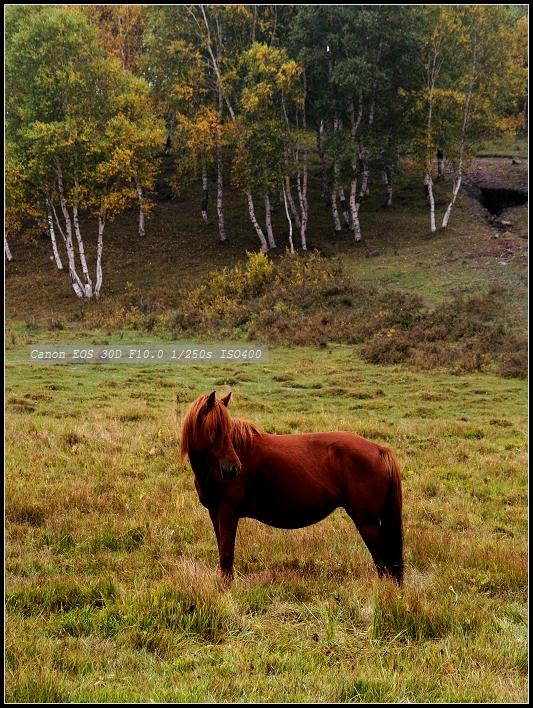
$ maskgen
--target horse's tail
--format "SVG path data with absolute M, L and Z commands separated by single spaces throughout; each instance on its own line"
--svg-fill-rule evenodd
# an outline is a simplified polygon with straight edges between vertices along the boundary
M 380 548 L 384 564 L 385 572 L 395 578 L 398 584 L 402 584 L 404 567 L 403 560 L 403 538 L 402 515 L 402 490 L 399 466 L 391 449 L 385 446 L 380 446 L 380 451 L 384 462 L 389 473 L 389 481 L 381 519 L 380 536 Z

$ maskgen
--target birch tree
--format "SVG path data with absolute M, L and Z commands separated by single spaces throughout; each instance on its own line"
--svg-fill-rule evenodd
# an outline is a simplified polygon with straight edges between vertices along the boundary
M 341 232 L 341 215 L 345 224 L 353 233 L 356 242 L 362 238 L 359 216 L 361 202 L 369 193 L 370 160 L 374 158 L 375 151 L 374 119 L 376 112 L 376 98 L 378 90 L 383 94 L 385 90 L 380 61 L 383 41 L 382 10 L 366 6 L 310 6 L 302 9 L 297 18 L 293 37 L 299 57 L 306 67 L 306 77 L 313 93 L 309 97 L 310 114 L 315 122 L 322 173 L 329 183 L 330 201 L 335 232 Z
M 13 261 L 9 240 L 18 238 L 24 228 L 25 223 L 29 220 L 36 221 L 39 216 L 39 208 L 32 205 L 29 186 L 25 178 L 24 166 L 20 158 L 15 152 L 13 143 L 8 141 L 6 145 L 5 174 L 5 198 L 4 221 L 4 251 L 7 262 Z
M 142 5 L 84 5 L 80 7 L 97 28 L 99 42 L 109 56 L 113 56 L 117 58 L 125 69 L 139 76 L 141 68 L 140 64 L 143 51 L 144 37 L 144 29 L 147 19 L 149 10 L 148 6 Z
M 186 186 L 198 181 L 201 185 L 200 214 L 204 224 L 209 224 L 209 192 L 208 177 L 210 169 L 217 164 L 219 134 L 219 114 L 216 79 L 198 39 L 198 17 L 194 17 L 191 8 L 179 6 L 157 6 L 151 8 L 146 34 L 146 50 L 142 64 L 145 75 L 152 87 L 159 112 L 167 122 L 166 152 L 173 157 L 175 173 L 171 180 L 173 191 L 180 194 Z M 226 239 L 222 213 L 222 219 L 219 224 L 220 240 Z
M 140 5 L 89 5 L 81 7 L 97 29 L 99 42 L 104 48 L 108 56 L 113 56 L 117 58 L 125 69 L 138 75 L 141 67 L 142 55 L 144 40 L 144 26 L 147 19 L 148 7 Z M 147 185 L 143 184 L 138 175 L 133 178 L 138 199 L 138 232 L 140 237 L 144 239 L 145 231 L 146 217 L 153 205 L 148 198 Z M 155 154 L 151 158 L 155 160 Z
M 422 17 L 424 21 L 424 37 L 420 51 L 420 66 L 422 78 L 422 85 L 419 104 L 423 118 L 420 136 L 417 140 L 420 160 L 422 164 L 424 188 L 429 204 L 431 233 L 436 231 L 435 201 L 433 175 L 435 156 L 438 148 L 447 152 L 441 133 L 437 142 L 438 129 L 437 125 L 440 114 L 437 113 L 439 98 L 443 97 L 443 87 L 446 83 L 446 73 L 450 65 L 451 40 L 455 31 L 456 14 L 454 8 L 443 6 L 426 7 Z
M 75 8 L 44 7 L 11 36 L 6 57 L 6 76 L 8 88 L 7 132 L 14 147 L 14 153 L 24 166 L 25 180 L 36 189 L 36 194 L 45 196 L 48 223 L 59 233 L 66 249 L 70 277 L 74 293 L 81 298 L 99 297 L 103 278 L 102 260 L 104 227 L 106 223 L 138 197 L 134 179 L 141 176 L 144 184 L 151 184 L 154 175 L 153 150 L 161 138 L 161 131 L 149 106 L 147 86 L 121 67 L 118 61 L 107 58 L 97 42 L 95 32 L 81 12 Z M 92 278 L 82 230 L 82 211 L 84 216 L 93 215 L 99 223 L 96 250 L 96 278 Z
M 271 197 L 281 189 L 290 194 L 291 167 L 296 171 L 299 211 L 299 224 L 302 249 L 306 250 L 306 233 L 308 218 L 307 193 L 307 155 L 305 147 L 301 165 L 299 158 L 299 145 L 293 133 L 288 115 L 294 110 L 298 110 L 304 121 L 303 96 L 299 91 L 301 71 L 296 61 L 289 60 L 284 50 L 256 43 L 242 56 L 242 71 L 243 83 L 237 120 L 239 157 L 234 166 L 234 180 L 242 187 L 248 202 L 250 217 L 260 241 L 262 250 L 276 247 L 271 218 Z M 266 239 L 257 221 L 253 200 L 252 191 L 257 191 L 263 197 L 266 233 Z
M 297 58 L 304 70 L 305 84 L 305 112 L 306 126 L 314 126 L 318 153 L 320 162 L 320 177 L 322 194 L 327 196 L 332 215 L 334 232 L 340 232 L 342 228 L 339 211 L 339 197 L 346 205 L 339 161 L 339 152 L 341 145 L 343 107 L 333 80 L 333 76 L 339 51 L 339 40 L 341 29 L 339 6 L 304 6 L 299 9 L 290 36 L 288 46 L 291 56 Z M 292 207 L 290 192 L 288 192 L 289 203 Z
M 484 140 L 516 125 L 505 116 L 507 106 L 515 100 L 515 75 L 517 68 L 508 49 L 511 39 L 507 21 L 508 9 L 504 6 L 440 6 L 425 9 L 422 16 L 425 24 L 420 53 L 423 79 L 416 108 L 419 118 L 419 135 L 414 143 L 424 176 L 424 184 L 430 208 L 430 230 L 436 232 L 437 224 L 433 179 L 435 156 L 438 151 L 443 153 L 452 178 L 451 190 L 440 226 L 446 230 L 459 193 L 466 165 Z
M 479 5 L 459 7 L 457 15 L 457 30 L 454 40 L 453 65 L 452 70 L 453 82 L 445 103 L 448 151 L 447 161 L 452 173 L 452 190 L 441 224 L 443 230 L 448 227 L 451 214 L 461 187 L 465 167 L 480 146 L 489 136 L 516 129 L 515 121 L 506 117 L 506 107 L 515 99 L 519 91 L 516 75 L 519 69 L 507 47 L 512 45 L 511 33 L 506 18 L 506 9 L 501 6 L 487 6 Z
M 216 200 L 218 227 L 220 241 L 227 240 L 224 204 L 224 188 L 226 180 L 227 154 L 233 142 L 235 117 L 233 87 L 236 77 L 235 70 L 241 50 L 248 40 L 251 11 L 244 6 L 191 6 L 151 7 L 145 63 L 145 74 L 155 89 L 159 105 L 166 108 L 169 131 L 167 144 L 172 143 L 179 158 L 176 168 L 176 190 L 197 179 L 201 186 L 201 217 L 206 224 L 208 220 L 208 177 L 211 166 L 216 169 Z

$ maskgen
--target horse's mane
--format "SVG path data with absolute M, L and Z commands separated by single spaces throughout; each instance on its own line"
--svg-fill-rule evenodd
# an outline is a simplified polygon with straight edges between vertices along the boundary
M 230 420 L 232 424 L 231 435 L 233 445 L 237 453 L 246 450 L 253 440 L 254 436 L 260 436 L 264 433 L 255 424 L 249 421 L 241 419 L 234 418 Z
M 181 459 L 197 446 L 199 437 L 200 426 L 203 430 L 203 436 L 207 435 L 212 441 L 220 431 L 225 432 L 231 436 L 233 445 L 237 453 L 244 451 L 251 443 L 255 436 L 262 435 L 262 431 L 252 422 L 231 417 L 226 406 L 219 398 L 214 404 L 209 411 L 205 413 L 205 406 L 209 397 L 209 393 L 201 396 L 191 403 L 183 419 L 181 437 Z M 201 415 L 203 416 L 202 425 L 197 424 Z

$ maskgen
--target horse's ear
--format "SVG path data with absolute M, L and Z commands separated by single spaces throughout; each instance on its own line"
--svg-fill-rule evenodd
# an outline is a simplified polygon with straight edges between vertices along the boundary
M 206 402 L 205 407 L 205 412 L 206 412 L 210 411 L 213 407 L 215 403 L 216 397 L 216 393 L 214 390 L 209 396 Z
M 221 400 L 225 407 L 228 407 L 231 397 L 231 392 L 229 392 L 226 396 L 221 399 Z

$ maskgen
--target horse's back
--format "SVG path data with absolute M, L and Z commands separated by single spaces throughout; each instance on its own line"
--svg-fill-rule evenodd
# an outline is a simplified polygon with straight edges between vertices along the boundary
M 341 465 L 348 462 L 357 463 L 362 466 L 379 467 L 381 460 L 382 451 L 387 448 L 353 432 L 347 431 L 338 431 L 334 432 L 327 432 L 309 433 L 298 435 L 277 436 L 293 439 L 292 444 L 296 443 L 296 438 L 301 438 L 307 449 L 314 450 L 319 454 L 327 454 L 333 464 L 337 460 Z
M 281 435 L 264 435 L 257 449 L 259 456 L 269 465 L 288 470 L 305 470 L 315 477 L 321 477 L 331 483 L 335 480 L 338 485 L 344 486 L 345 474 L 356 474 L 363 478 L 371 477 L 385 472 L 386 465 L 384 464 L 383 451 L 389 449 L 352 432 L 339 431 Z

